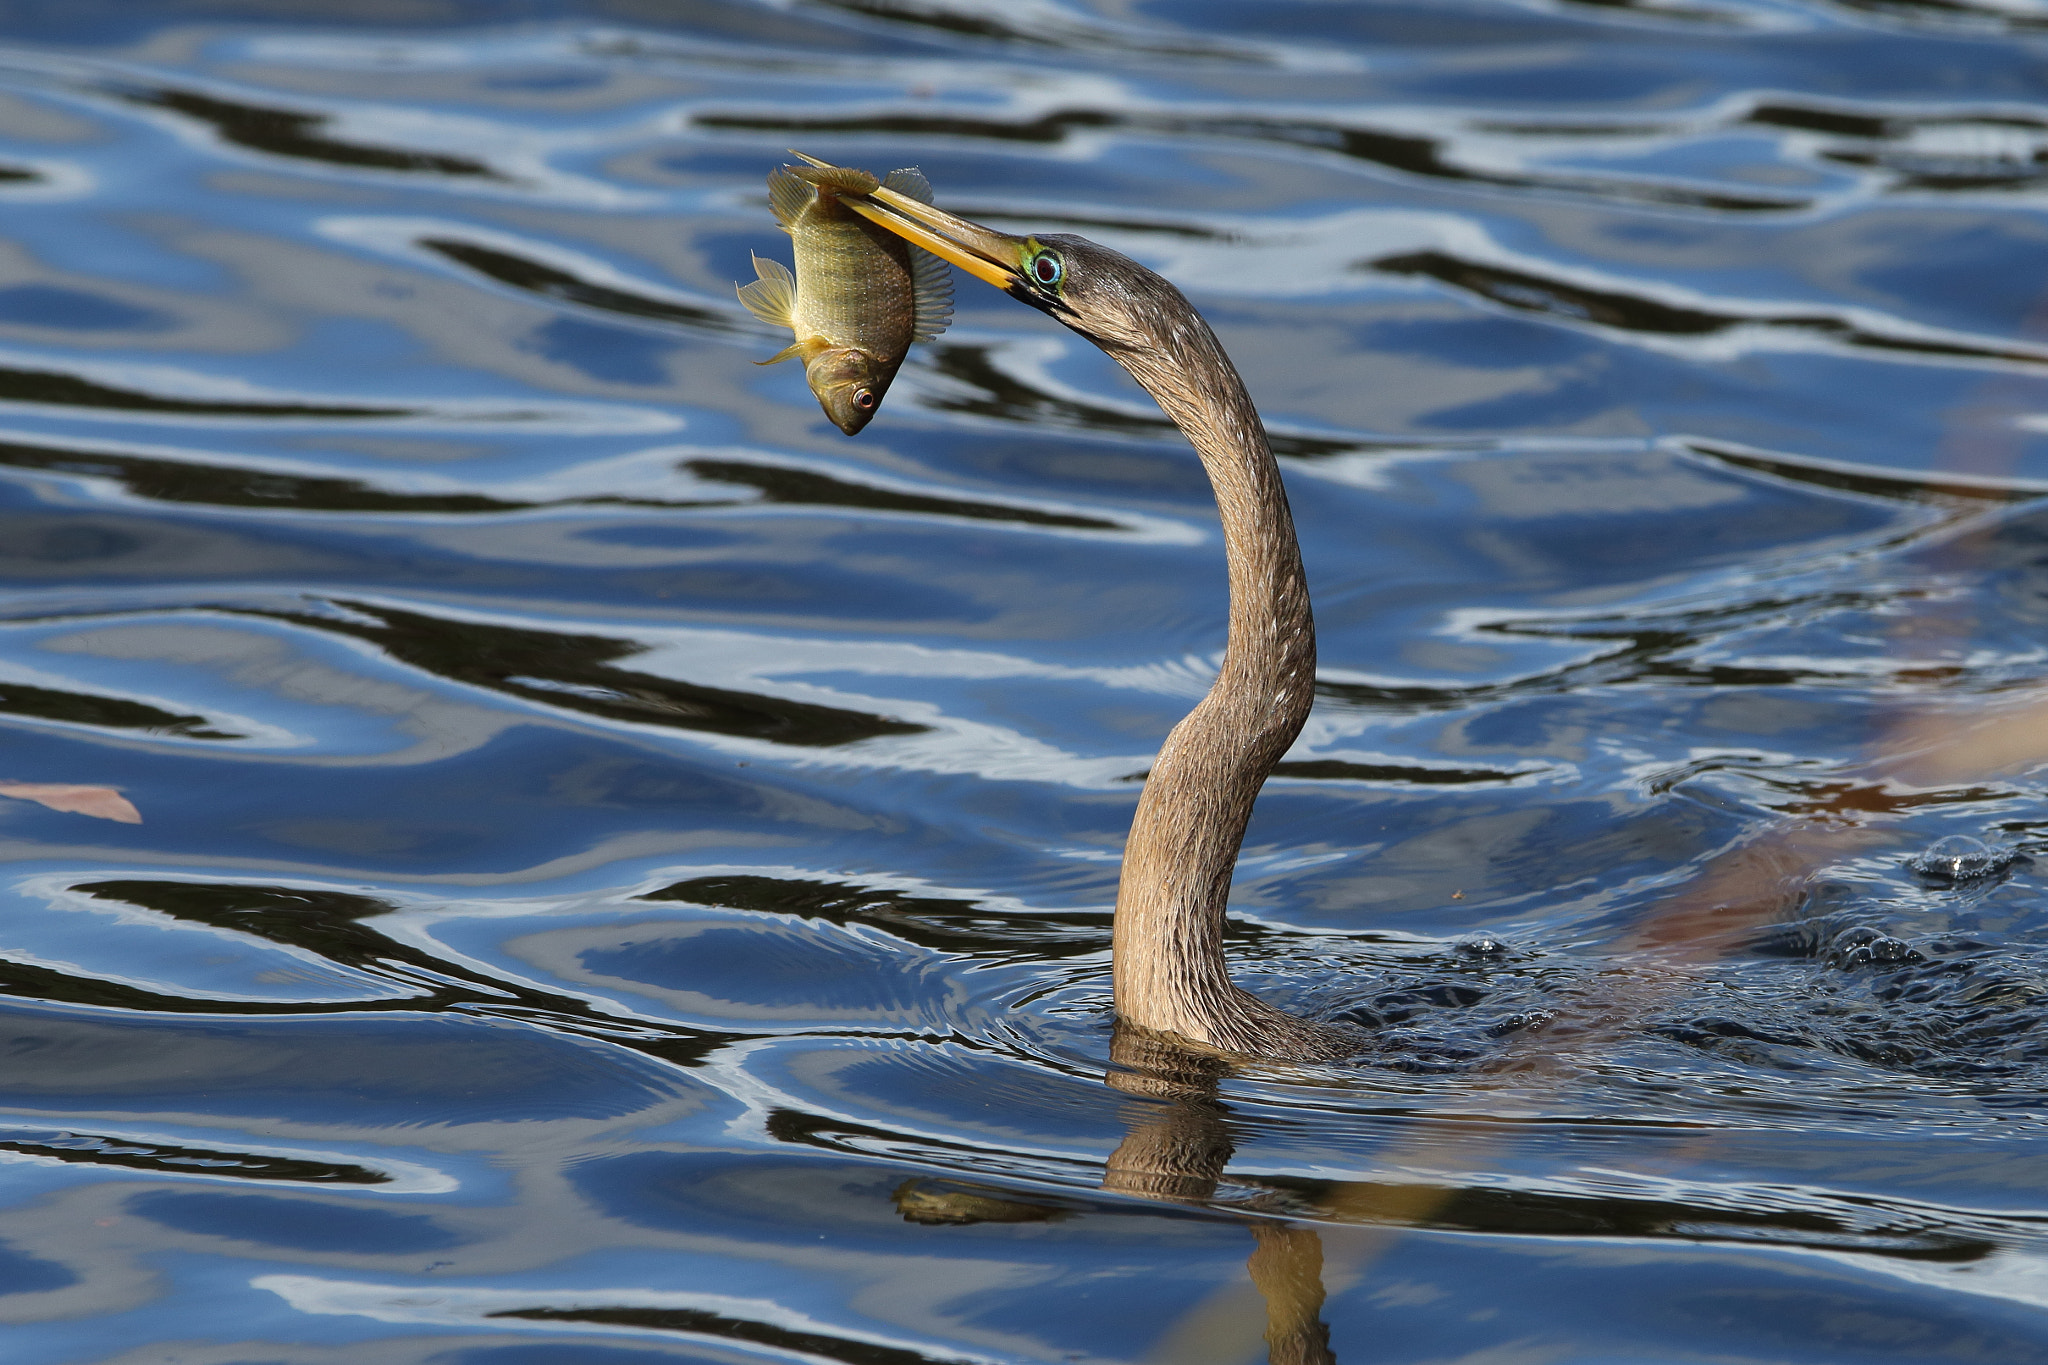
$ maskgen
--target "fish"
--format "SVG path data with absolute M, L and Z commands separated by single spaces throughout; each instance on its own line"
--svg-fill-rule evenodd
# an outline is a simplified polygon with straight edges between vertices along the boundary
M 880 179 L 865 171 L 827 166 L 782 166 L 767 177 L 772 211 L 794 243 L 795 274 L 776 261 L 752 255 L 757 280 L 737 287 L 740 301 L 757 319 L 792 331 L 796 341 L 759 365 L 802 358 L 808 384 L 829 419 L 851 437 L 875 415 L 911 344 L 940 336 L 952 317 L 952 278 L 946 262 L 864 219 L 841 203 L 840 193 L 863 195 L 882 187 L 930 204 L 932 187 L 917 168 L 899 169 Z

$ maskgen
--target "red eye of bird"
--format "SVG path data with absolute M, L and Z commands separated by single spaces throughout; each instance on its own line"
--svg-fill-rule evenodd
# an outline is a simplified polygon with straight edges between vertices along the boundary
M 854 405 L 864 411 L 872 409 L 875 405 L 876 400 L 872 392 L 866 389 L 860 389 L 853 396 Z
M 1049 285 L 1058 281 L 1061 273 L 1058 261 L 1050 255 L 1040 255 L 1034 263 L 1033 270 L 1036 277 L 1040 282 Z

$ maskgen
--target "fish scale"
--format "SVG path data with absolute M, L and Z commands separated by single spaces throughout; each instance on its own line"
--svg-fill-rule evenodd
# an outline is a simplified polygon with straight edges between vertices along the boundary
M 799 258 L 801 288 L 797 291 L 794 323 L 816 334 L 881 355 L 906 351 L 914 328 L 915 314 L 907 244 L 871 224 L 840 204 L 830 185 L 820 185 L 822 192 L 810 191 L 793 237 L 800 232 L 816 233 L 816 243 Z M 862 175 L 867 184 L 852 183 L 845 187 L 862 193 L 877 186 L 874 177 Z

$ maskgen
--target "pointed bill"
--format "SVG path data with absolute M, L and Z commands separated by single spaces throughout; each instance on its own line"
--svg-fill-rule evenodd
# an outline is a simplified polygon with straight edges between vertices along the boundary
M 1019 268 L 1021 238 L 1000 233 L 942 211 L 882 185 L 865 195 L 839 194 L 840 202 L 883 228 L 1007 292 L 1024 281 Z M 838 169 L 830 163 L 791 149 L 790 154 L 819 169 Z

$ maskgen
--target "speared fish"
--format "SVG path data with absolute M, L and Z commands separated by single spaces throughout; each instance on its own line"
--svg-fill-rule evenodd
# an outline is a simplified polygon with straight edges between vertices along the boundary
M 760 365 L 801 357 L 810 388 L 828 417 L 847 435 L 857 434 L 875 414 L 911 343 L 936 338 L 951 320 L 952 281 L 947 263 L 859 216 L 840 202 L 839 193 L 866 194 L 882 186 L 927 204 L 933 200 L 929 183 L 916 168 L 898 169 L 881 180 L 864 171 L 821 164 L 779 167 L 768 176 L 771 206 L 779 223 L 793 238 L 796 275 L 775 261 L 753 256 L 758 280 L 738 287 L 739 300 L 761 321 L 792 329 L 796 341 Z

